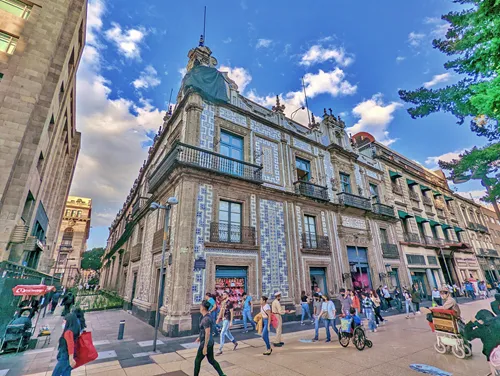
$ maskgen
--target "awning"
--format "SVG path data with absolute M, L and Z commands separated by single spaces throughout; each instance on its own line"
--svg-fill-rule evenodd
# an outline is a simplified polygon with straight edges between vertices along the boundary
M 429 220 L 419 216 L 415 216 L 415 218 L 418 224 L 419 223 L 425 223 L 429 222 Z
M 419 184 L 415 181 L 411 179 L 406 179 L 408 185 L 411 186 Z
M 424 185 L 420 185 L 420 188 L 422 192 L 428 191 L 432 190 L 430 188 Z
M 401 210 L 398 210 L 398 214 L 399 218 L 404 219 L 408 218 L 412 218 L 413 216 Z
M 439 192 L 435 190 L 433 190 L 433 193 L 434 197 L 442 196 L 443 195 Z
M 444 200 L 446 201 L 450 201 L 455 200 L 453 198 L 448 196 L 444 195 Z
M 454 229 L 454 231 L 458 233 L 458 232 L 462 232 L 465 231 L 461 228 L 457 226 L 455 226 Z
M 433 220 L 429 220 L 430 226 L 433 227 L 438 226 L 441 224 L 438 222 Z
M 394 179 L 402 177 L 403 176 L 399 173 L 394 171 L 389 170 L 389 174 L 391 179 Z
M 452 228 L 453 227 L 447 224 L 441 224 L 442 229 L 445 230 Z

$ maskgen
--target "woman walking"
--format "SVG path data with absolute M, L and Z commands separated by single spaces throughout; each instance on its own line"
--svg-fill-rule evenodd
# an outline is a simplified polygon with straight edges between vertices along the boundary
M 51 376 L 67 376 L 71 375 L 71 372 L 76 363 L 74 359 L 76 341 L 80 335 L 82 329 L 81 324 L 75 313 L 70 313 L 64 316 L 64 327 L 63 332 L 59 340 L 57 359 L 57 364 Z
M 301 293 L 301 304 L 302 310 L 301 325 L 305 325 L 304 322 L 306 315 L 311 322 L 314 323 L 311 316 L 309 304 L 309 299 L 304 290 Z
M 371 332 L 376 332 L 376 325 L 374 319 L 374 309 L 373 302 L 364 291 L 361 295 L 362 299 L 361 303 L 363 310 L 364 314 L 368 321 L 369 330 L 373 331 Z
M 420 308 L 421 299 L 421 295 L 417 284 L 416 282 L 412 290 L 411 296 L 411 300 L 414 305 L 415 303 L 416 309 L 416 311 L 419 312 Z
M 262 337 L 266 345 L 266 351 L 262 354 L 268 356 L 272 354 L 272 349 L 270 343 L 269 336 L 271 321 L 271 308 L 267 302 L 268 298 L 266 296 L 262 296 L 260 302 L 261 306 L 261 310 L 260 312 L 263 320 L 262 327 L 263 331 L 262 332 Z
M 360 301 L 358 297 L 355 292 L 356 291 L 351 291 L 350 294 L 352 302 L 352 308 L 354 308 L 357 316 L 360 312 L 360 307 L 361 309 Z
M 409 317 L 409 313 L 410 309 L 412 311 L 414 316 L 415 316 L 415 312 L 412 301 L 412 296 L 409 292 L 409 291 L 405 289 L 403 293 L 404 300 L 405 300 L 406 312 L 406 316 L 407 320 Z
M 201 363 L 205 356 L 207 357 L 208 361 L 214 368 L 217 372 L 219 376 L 225 376 L 219 364 L 214 357 L 214 349 L 213 330 L 214 322 L 209 311 L 212 303 L 205 300 L 200 304 L 200 312 L 202 316 L 199 326 L 200 333 L 198 338 L 196 340 L 199 344 L 198 352 L 195 359 L 194 376 L 198 376 L 200 372 Z
M 375 290 L 372 290 L 370 294 L 370 298 L 372 301 L 374 306 L 374 310 L 376 323 L 377 327 L 380 323 L 384 324 L 385 322 L 380 313 L 381 307 L 381 302 L 380 298 Z

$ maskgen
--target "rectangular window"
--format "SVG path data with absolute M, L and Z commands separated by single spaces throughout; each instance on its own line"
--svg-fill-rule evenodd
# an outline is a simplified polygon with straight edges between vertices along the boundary
M 431 226 L 431 228 L 432 234 L 434 239 L 439 239 L 439 238 L 436 228 L 438 226 Z
M 25 224 L 29 224 L 32 214 L 34 208 L 35 200 L 35 199 L 30 191 L 29 191 L 25 202 L 21 218 L 25 223 Z
M 383 228 L 380 228 L 380 231 L 381 243 L 385 244 L 389 244 L 388 236 L 387 231 L 387 230 Z
M 17 0 L 0 0 L 0 10 L 3 10 L 21 18 L 28 19 L 32 9 L 32 6 Z
M 0 51 L 4 52 L 11 55 L 14 53 L 18 40 L 19 39 L 8 34 L 1 32 L 0 33 Z
M 237 243 L 241 242 L 241 229 L 242 209 L 242 205 L 239 203 L 221 200 L 219 206 L 219 241 L 226 242 L 232 242 Z
M 420 236 L 423 239 L 425 239 L 425 230 L 423 226 L 423 223 L 418 223 L 417 221 L 417 225 Z
M 448 229 L 443 229 L 443 232 L 445 240 L 448 241 L 450 240 L 448 233 Z
M 306 215 L 304 216 L 305 228 L 304 226 L 305 239 L 305 247 L 308 248 L 313 249 L 317 248 L 316 230 L 316 226 L 315 217 Z
M 298 158 L 296 158 L 296 162 L 297 176 L 299 181 L 302 181 L 309 182 L 311 178 L 311 173 L 310 162 L 304 159 Z
M 64 265 L 66 261 L 68 258 L 68 254 L 66 253 L 61 253 L 59 254 L 59 258 L 58 262 L 60 265 Z
M 370 183 L 369 186 L 370 191 L 370 195 L 372 199 L 373 202 L 378 203 L 380 202 L 378 190 L 378 186 L 374 184 Z
M 141 243 L 143 238 L 144 232 L 144 225 L 141 225 L 139 228 L 138 233 L 138 237 L 136 243 L 136 244 Z
M 438 265 L 438 261 L 436 256 L 427 256 L 428 261 L 429 265 Z
M 244 161 L 243 138 L 221 130 L 220 135 L 220 154 L 238 161 Z M 221 164 L 220 169 L 225 172 L 228 173 L 241 176 L 243 173 L 244 165 L 238 162 L 225 159 L 221 159 Z
M 421 255 L 417 255 L 407 254 L 407 258 L 408 264 L 415 265 L 425 265 L 425 256 Z
M 350 178 L 350 174 L 340 173 L 340 178 L 341 188 L 342 192 L 347 193 L 352 193 Z

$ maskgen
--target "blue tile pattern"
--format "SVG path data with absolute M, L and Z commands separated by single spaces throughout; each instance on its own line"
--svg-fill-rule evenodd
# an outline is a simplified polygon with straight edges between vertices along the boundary
M 211 185 L 207 184 L 200 184 L 197 200 L 196 221 L 196 226 L 194 244 L 194 251 L 195 259 L 201 256 L 205 258 L 205 254 L 204 243 L 209 241 L 210 223 L 212 217 L 213 197 L 213 189 Z M 194 271 L 194 277 L 192 289 L 193 297 L 193 304 L 199 304 L 203 300 L 205 285 L 205 270 Z
M 332 192 L 332 180 L 334 177 L 334 169 L 331 160 L 330 154 L 327 152 L 325 152 L 324 159 L 324 166 L 326 177 L 326 182 L 328 189 L 329 192 Z M 334 195 L 330 194 L 330 198 L 333 202 L 334 197 L 336 197 L 335 193 Z
M 255 137 L 255 151 L 256 159 L 255 163 L 259 165 L 263 164 L 263 172 L 262 176 L 264 181 L 275 184 L 280 184 L 281 181 L 280 176 L 280 166 L 279 159 L 278 144 L 274 142 L 259 137 Z
M 298 206 L 296 206 L 296 213 L 298 229 L 298 236 L 299 242 L 301 238 L 302 240 L 302 223 L 301 208 Z
M 215 110 L 215 106 L 212 105 L 206 102 L 203 102 L 203 110 L 201 114 L 200 125 L 200 141 L 199 146 L 207 150 L 214 151 L 214 138 Z
M 242 126 L 247 127 L 247 124 L 246 117 L 223 107 L 219 107 L 219 116 L 222 118 Z
M 296 138 L 293 138 L 293 146 L 299 149 L 307 152 L 312 153 L 312 149 L 311 145 L 303 141 Z
M 264 199 L 260 199 L 260 234 L 262 267 L 262 295 L 271 296 L 277 291 L 281 291 L 284 297 L 288 297 L 288 278 L 287 251 L 285 235 L 285 228 L 284 207 L 283 203 Z
M 364 195 L 364 185 L 363 180 L 361 174 L 359 165 L 356 164 L 354 167 L 355 167 L 355 171 L 354 169 L 355 175 L 356 184 L 357 186 L 359 191 L 357 192 L 353 192 L 354 194 L 358 194 L 362 196 Z M 360 187 L 360 191 L 359 189 Z
M 251 222 L 250 224 L 251 226 L 256 228 L 257 224 L 257 217 L 256 200 L 256 196 L 257 195 L 253 194 L 251 196 Z
M 275 140 L 280 141 L 281 137 L 281 132 L 270 127 L 260 123 L 253 120 L 251 120 L 251 128 L 254 132 L 259 133 L 267 137 Z
M 323 210 L 321 213 L 322 228 L 323 234 L 324 236 L 328 236 L 328 234 L 326 222 L 325 212 Z

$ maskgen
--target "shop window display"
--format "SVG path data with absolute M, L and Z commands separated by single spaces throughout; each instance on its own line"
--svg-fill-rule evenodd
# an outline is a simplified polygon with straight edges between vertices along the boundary
M 224 292 L 228 293 L 230 301 L 233 303 L 234 311 L 234 320 L 242 320 L 242 296 L 245 291 L 246 283 L 246 278 L 221 278 L 219 277 L 215 279 L 216 300 L 219 306 Z

